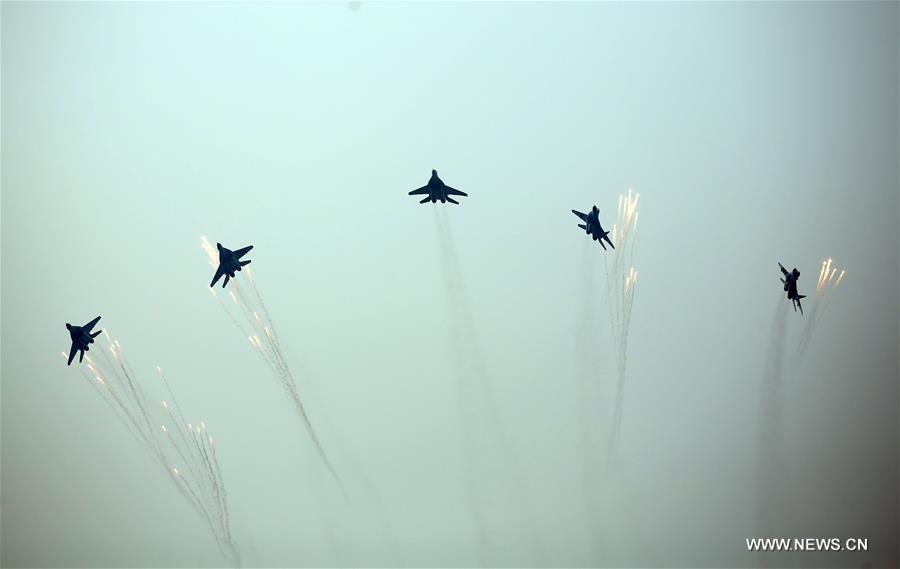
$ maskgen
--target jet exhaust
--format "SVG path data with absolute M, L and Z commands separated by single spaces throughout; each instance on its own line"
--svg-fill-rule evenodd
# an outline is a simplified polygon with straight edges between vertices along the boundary
M 470 364 L 467 352 L 468 345 L 465 341 L 466 316 L 460 312 L 467 308 L 467 300 L 451 235 L 449 235 L 445 213 L 435 211 L 435 224 L 440 247 L 445 287 L 447 291 L 448 307 L 451 314 L 451 332 L 454 357 L 458 377 L 457 402 L 461 420 L 462 448 L 467 492 L 470 512 L 473 518 L 479 566 L 489 566 L 488 553 L 491 548 L 480 498 L 485 492 L 480 486 L 480 478 L 477 472 L 477 458 L 472 450 L 475 446 L 475 436 L 474 427 L 465 419 L 471 414 L 467 412 L 466 403 L 469 397 L 467 392 L 472 390 L 470 372 L 466 367 Z
M 777 535 L 777 521 L 783 518 L 783 512 L 779 511 L 786 497 L 782 482 L 786 473 L 782 447 L 783 427 L 783 393 L 784 363 L 786 347 L 786 328 L 788 312 L 788 305 L 780 296 L 774 312 L 764 362 L 764 373 L 761 385 L 760 400 L 758 454 L 758 488 L 759 494 L 757 518 L 759 535 Z
M 458 379 L 459 407 L 462 418 L 463 452 L 466 459 L 468 490 L 479 543 L 481 565 L 496 565 L 500 560 L 488 560 L 500 545 L 496 530 L 508 529 L 512 522 L 528 534 L 527 539 L 538 559 L 545 560 L 545 553 L 537 531 L 531 526 L 533 517 L 527 504 L 528 494 L 519 461 L 507 433 L 485 363 L 481 343 L 478 337 L 452 231 L 446 211 L 442 208 L 435 215 L 445 283 L 451 314 L 451 329 Z M 508 519 L 503 522 L 488 517 L 484 507 L 485 503 L 496 505 L 489 510 L 509 512 L 519 511 L 515 522 Z M 485 479 L 503 479 L 509 484 L 486 488 Z M 500 478 L 483 475 L 486 468 L 500 474 Z
M 584 240 L 582 258 L 580 262 L 579 294 L 580 298 L 577 323 L 575 353 L 576 359 L 576 390 L 581 467 L 582 466 L 581 480 L 585 499 L 585 516 L 590 537 L 591 553 L 594 563 L 601 563 L 601 542 L 603 538 L 599 513 L 604 511 L 601 491 L 603 479 L 600 460 L 597 450 L 603 447 L 600 438 L 601 428 L 598 412 L 601 400 L 601 382 L 597 376 L 601 361 L 599 341 L 600 330 L 598 324 L 600 320 L 598 296 L 597 268 L 592 259 L 595 245 L 591 240 Z

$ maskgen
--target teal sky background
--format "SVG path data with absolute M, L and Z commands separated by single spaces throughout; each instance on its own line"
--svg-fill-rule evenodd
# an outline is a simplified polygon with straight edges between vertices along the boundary
M 188 414 L 205 420 L 214 433 L 245 566 L 534 566 L 823 567 L 898 566 L 898 260 L 899 5 L 895 2 L 831 3 L 106 3 L 2 2 L 2 480 L 0 562 L 5 567 L 216 567 L 225 563 L 203 523 L 59 353 L 70 346 L 64 323 L 82 324 L 98 314 L 149 383 L 162 365 Z M 784 373 L 780 515 L 771 537 L 869 537 L 869 554 L 810 553 L 768 558 L 746 552 L 743 539 L 760 535 L 761 392 L 774 304 L 781 295 L 777 262 L 801 269 L 800 290 L 812 296 L 820 263 L 830 257 L 848 272 L 801 363 Z M 491 487 L 527 489 L 490 503 L 491 547 L 479 558 L 460 434 L 452 335 L 434 208 L 446 208 L 488 374 L 518 468 L 469 472 Z M 213 274 L 198 243 L 203 235 L 234 249 L 252 243 L 252 267 L 284 343 L 311 416 L 355 499 L 343 504 L 279 388 L 204 288 Z M 569 210 L 599 205 L 603 221 L 615 215 L 617 196 L 631 188 L 642 193 L 634 263 L 639 274 L 631 331 L 621 453 L 615 469 L 605 469 L 605 446 L 583 447 L 578 434 L 585 419 L 605 442 L 615 379 L 600 248 L 586 242 Z M 426 183 L 431 169 L 470 196 L 458 206 L 420 205 L 405 193 Z M 596 367 L 585 377 L 576 334 L 587 305 L 596 305 Z M 801 336 L 803 317 L 788 313 L 787 351 Z M 584 479 L 584 465 L 598 457 L 607 474 Z

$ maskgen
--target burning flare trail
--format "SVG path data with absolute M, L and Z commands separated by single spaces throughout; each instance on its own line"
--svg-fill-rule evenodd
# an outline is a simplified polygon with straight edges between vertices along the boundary
M 162 370 L 156 368 L 167 397 L 152 407 L 138 377 L 129 363 L 119 342 L 111 337 L 107 329 L 103 332 L 108 345 L 101 348 L 95 359 L 85 354 L 85 364 L 77 366 L 85 379 L 105 402 L 122 425 L 165 471 L 183 496 L 206 523 L 213 535 L 222 554 L 237 567 L 241 564 L 240 549 L 232 536 L 227 494 L 213 438 L 203 420 L 196 424 L 187 421 Z M 62 353 L 64 361 L 68 358 Z
M 629 190 L 627 194 L 619 195 L 617 221 L 610 231 L 616 248 L 612 252 L 612 268 L 604 254 L 604 266 L 606 274 L 611 327 L 616 359 L 617 383 L 615 405 L 608 452 L 613 453 L 618 441 L 622 419 L 627 368 L 628 341 L 637 274 L 632 262 L 634 253 L 634 245 L 638 216 L 637 207 L 640 194 Z
M 812 308 L 808 313 L 804 329 L 797 347 L 798 360 L 804 354 L 812 338 L 820 320 L 832 302 L 834 294 L 843 280 L 846 273 L 845 269 L 839 271 L 834 265 L 831 258 L 823 261 L 817 281 L 816 290 Z
M 269 312 L 257 286 L 250 266 L 245 266 L 243 271 L 247 276 L 248 285 L 242 285 L 240 279 L 232 279 L 227 301 L 210 286 L 209 290 L 232 322 L 248 341 L 251 347 L 279 384 L 293 404 L 298 414 L 301 418 L 322 460 L 344 495 L 347 496 L 342 481 L 327 456 L 302 402 L 297 385 L 292 372 L 289 367 Z M 218 267 L 218 253 L 205 237 L 201 237 L 201 246 L 209 257 L 210 266 L 214 268 Z

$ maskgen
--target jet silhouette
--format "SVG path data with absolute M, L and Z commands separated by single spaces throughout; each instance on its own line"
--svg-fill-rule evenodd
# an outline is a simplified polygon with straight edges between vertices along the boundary
M 210 286 L 213 287 L 220 278 L 225 274 L 225 279 L 222 286 L 224 289 L 230 278 L 235 278 L 235 271 L 241 271 L 242 267 L 250 263 L 250 260 L 240 261 L 240 258 L 252 249 L 252 245 L 234 251 L 227 249 L 217 242 L 217 247 L 219 254 L 219 265 Z
M 409 193 L 409 195 L 428 195 L 418 203 L 424 204 L 429 201 L 435 203 L 439 200 L 443 203 L 449 202 L 457 205 L 460 203 L 449 196 L 467 196 L 467 194 L 446 185 L 438 176 L 437 170 L 432 170 L 432 174 L 428 184 Z
M 605 251 L 604 239 L 614 250 L 615 248 L 608 236 L 609 231 L 604 231 L 599 221 L 599 210 L 595 204 L 589 214 L 572 210 L 573 213 L 586 223 L 577 225 L 593 238 L 592 239 L 599 242 Z
M 84 352 L 89 350 L 89 345 L 95 341 L 94 338 L 100 334 L 102 330 L 92 333 L 91 332 L 93 328 L 102 317 L 98 316 L 83 326 L 76 326 L 66 323 L 66 328 L 68 329 L 72 343 L 68 359 L 67 365 L 71 365 L 76 353 L 80 351 L 79 359 L 79 363 L 83 361 Z
M 783 265 L 779 262 L 778 264 L 784 276 L 785 277 L 780 279 L 783 284 L 783 290 L 787 292 L 787 298 L 792 301 L 795 312 L 799 309 L 802 315 L 803 313 L 801 299 L 807 296 L 798 294 L 797 284 L 800 274 L 799 270 L 795 268 L 790 272 L 787 271 Z

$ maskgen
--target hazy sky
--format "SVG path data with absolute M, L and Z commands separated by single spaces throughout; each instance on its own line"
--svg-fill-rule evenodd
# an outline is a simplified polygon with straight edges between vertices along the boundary
M 213 430 L 245 566 L 740 566 L 895 567 L 898 563 L 898 246 L 898 68 L 898 3 L 2 3 L 2 563 L 3 567 L 220 566 L 224 563 L 207 528 L 76 371 L 60 360 L 70 343 L 63 323 L 81 324 L 96 316 L 126 347 L 138 373 L 152 385 L 156 364 L 166 369 L 183 407 Z M 283 393 L 204 288 L 213 274 L 198 243 L 202 234 L 233 249 L 253 243 L 252 265 L 311 415 L 353 495 L 352 505 L 341 502 Z M 631 188 L 642 193 L 634 262 L 639 275 L 633 311 L 620 453 L 611 468 L 605 448 L 615 380 L 601 248 L 587 241 L 570 210 L 598 205 L 611 224 L 619 194 Z M 848 272 L 800 364 L 792 360 L 805 317 L 787 310 L 783 343 L 770 335 L 781 292 L 777 262 L 799 268 L 808 311 L 821 261 L 829 257 Z M 445 208 L 472 321 L 495 405 L 457 389 L 465 370 L 453 340 L 461 326 L 436 226 Z M 745 537 L 869 537 L 867 554 L 801 553 L 768 556 L 746 552 Z M 426 183 L 432 167 L 451 185 L 470 194 L 460 206 L 420 205 L 405 193 Z M 783 373 L 773 379 L 768 362 L 779 350 L 787 354 Z M 486 516 L 490 544 L 480 546 L 475 515 Z M 778 422 L 766 414 L 776 379 Z M 586 314 L 596 337 L 577 339 Z M 473 483 L 494 498 L 472 498 Z

